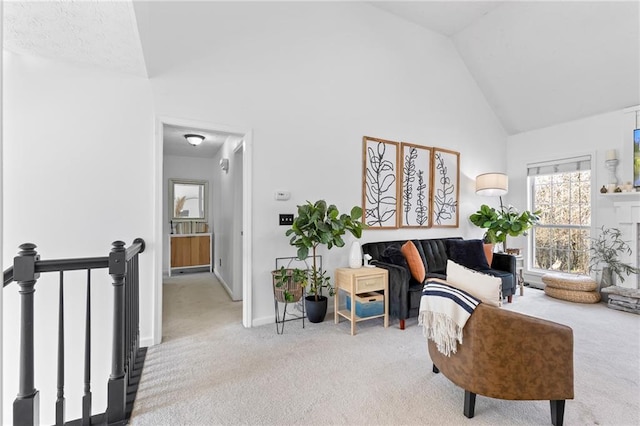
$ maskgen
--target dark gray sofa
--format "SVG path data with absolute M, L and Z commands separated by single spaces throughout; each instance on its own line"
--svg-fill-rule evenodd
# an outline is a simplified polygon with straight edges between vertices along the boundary
M 397 240 L 395 241 L 371 242 L 363 244 L 363 254 L 369 254 L 372 258 L 371 263 L 389 271 L 389 303 L 390 315 L 400 320 L 400 329 L 405 329 L 405 319 L 418 316 L 423 283 L 416 281 L 412 276 L 406 263 L 401 259 L 389 258 L 387 249 L 391 246 L 399 247 L 408 240 Z M 426 272 L 426 278 L 439 278 L 446 279 L 446 268 L 449 257 L 449 245 L 446 240 L 463 241 L 459 237 L 430 239 L 412 240 L 416 247 L 424 263 Z M 494 253 L 492 263 L 489 269 L 473 269 L 501 278 L 502 282 L 502 295 L 510 303 L 516 288 L 516 260 L 514 256 L 501 253 Z

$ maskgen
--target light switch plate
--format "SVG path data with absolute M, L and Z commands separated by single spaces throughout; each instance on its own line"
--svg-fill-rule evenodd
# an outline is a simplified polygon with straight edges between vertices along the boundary
M 294 215 L 292 214 L 280 214 L 279 217 L 279 225 L 283 226 L 281 225 L 289 226 L 293 224 L 293 219 Z

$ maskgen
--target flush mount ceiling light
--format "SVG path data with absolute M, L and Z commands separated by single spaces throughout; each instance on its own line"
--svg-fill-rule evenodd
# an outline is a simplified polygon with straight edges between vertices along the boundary
M 476 176 L 476 194 L 487 196 L 500 196 L 505 195 L 508 191 L 508 178 L 506 174 L 502 173 L 487 173 Z
M 195 134 L 185 134 L 184 136 L 188 143 L 192 145 L 192 146 L 196 146 L 202 143 L 205 138 L 201 135 Z

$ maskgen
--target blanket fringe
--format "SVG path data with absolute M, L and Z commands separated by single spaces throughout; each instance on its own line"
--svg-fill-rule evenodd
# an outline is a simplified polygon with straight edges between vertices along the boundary
M 457 343 L 462 343 L 463 335 L 463 328 L 459 326 L 445 314 L 431 311 L 423 311 L 419 313 L 418 321 L 423 327 L 423 333 L 426 338 L 432 340 L 436 344 L 438 351 L 447 356 L 457 352 Z

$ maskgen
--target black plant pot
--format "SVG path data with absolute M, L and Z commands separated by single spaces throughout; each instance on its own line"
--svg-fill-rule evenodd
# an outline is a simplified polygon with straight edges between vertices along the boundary
M 317 302 L 315 296 L 316 295 L 305 296 L 305 307 L 306 313 L 308 320 L 312 323 L 318 323 L 323 322 L 326 315 L 327 309 L 327 304 L 328 300 L 326 296 L 319 296 Z

